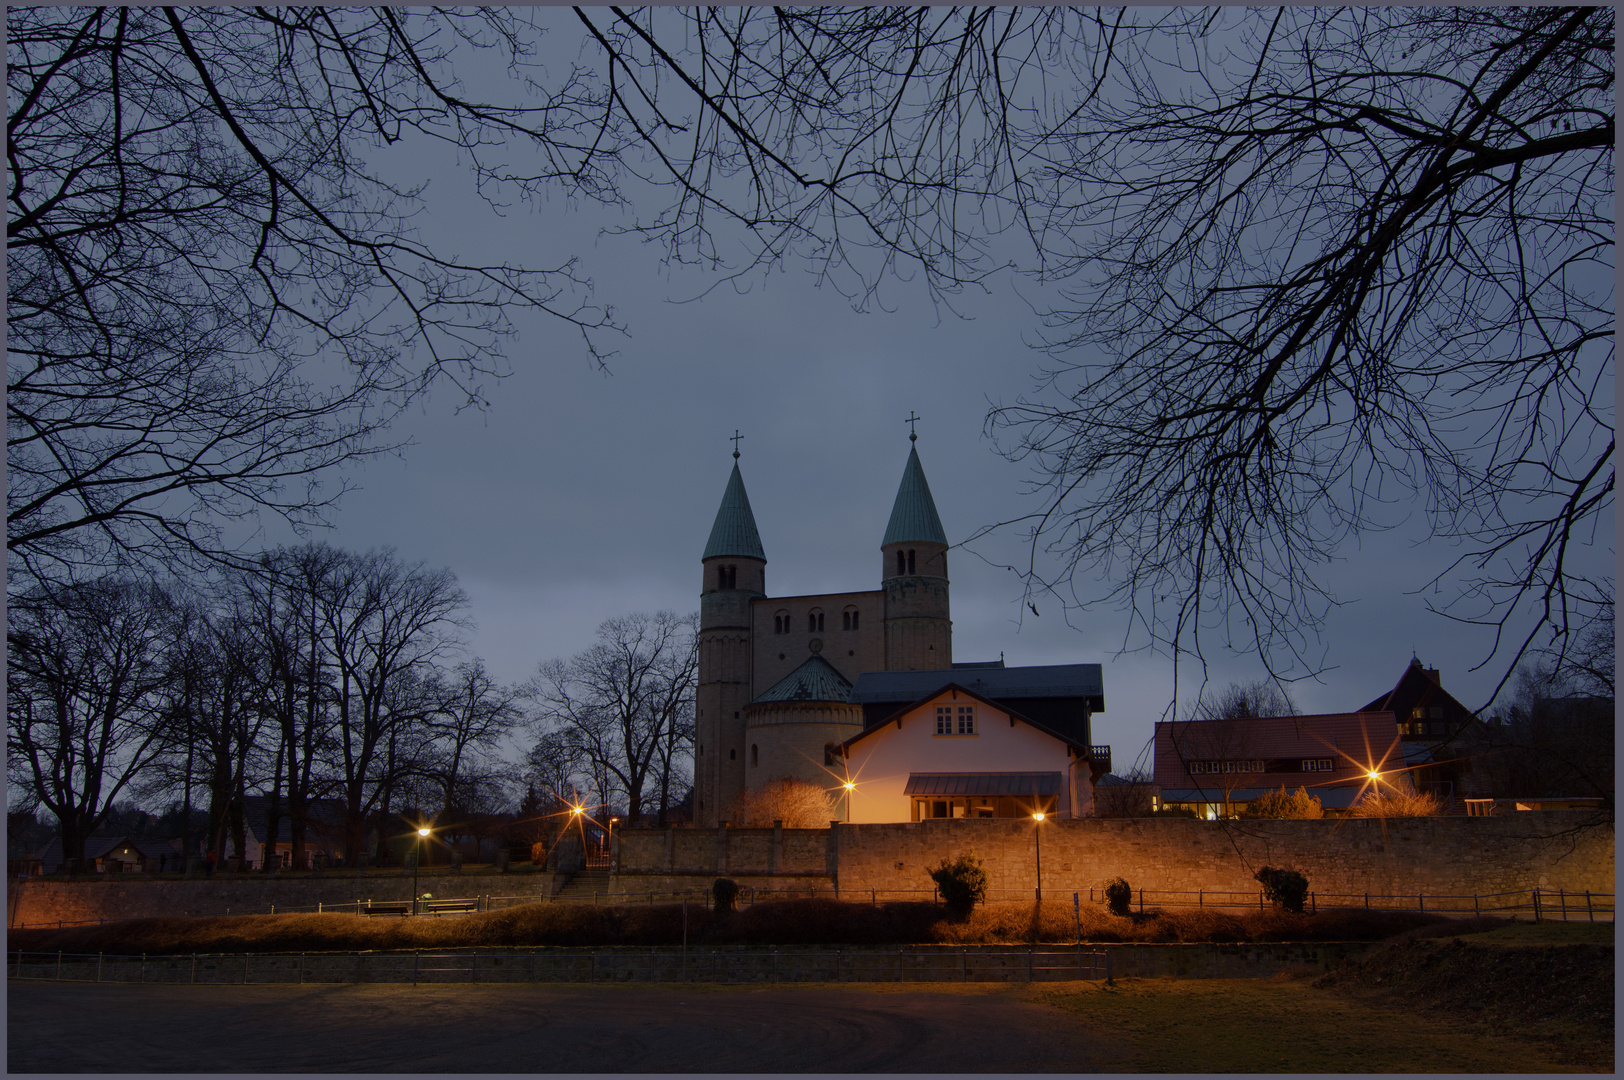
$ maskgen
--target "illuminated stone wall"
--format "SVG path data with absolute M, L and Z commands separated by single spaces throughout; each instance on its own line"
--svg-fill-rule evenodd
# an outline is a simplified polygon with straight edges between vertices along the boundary
M 1541 889 L 1612 893 L 1614 866 L 1612 826 L 1571 831 L 1584 818 L 1571 812 L 1551 811 L 1478 818 L 1205 822 L 1173 818 L 1050 820 L 1041 826 L 1043 889 L 1056 895 L 1099 888 L 1108 878 L 1122 876 L 1136 889 L 1255 892 L 1254 870 L 1266 865 L 1300 870 L 1317 893 L 1469 895 Z M 945 857 L 972 850 L 985 864 L 994 894 L 1029 895 L 1038 881 L 1032 823 L 1021 819 L 942 819 L 914 823 L 839 825 L 833 830 L 781 830 L 778 873 L 826 873 L 845 892 L 931 890 L 928 869 Z M 721 830 L 670 829 L 671 859 L 667 859 L 667 832 L 635 829 L 622 835 L 617 879 L 648 874 L 714 876 L 724 868 L 718 858 Z M 762 873 L 772 859 L 773 830 L 729 830 L 725 836 L 727 874 Z

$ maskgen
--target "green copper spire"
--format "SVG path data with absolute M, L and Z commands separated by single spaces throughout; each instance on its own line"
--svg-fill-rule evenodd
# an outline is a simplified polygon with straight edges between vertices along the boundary
M 702 559 L 720 556 L 748 557 L 766 561 L 751 507 L 743 483 L 735 452 L 735 462 Z
M 912 446 L 882 544 L 917 542 L 948 543 L 916 450 Z

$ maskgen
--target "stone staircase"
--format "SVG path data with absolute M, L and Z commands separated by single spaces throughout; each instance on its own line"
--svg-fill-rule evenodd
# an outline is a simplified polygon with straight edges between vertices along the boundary
M 574 874 L 566 885 L 553 899 L 559 902 L 594 903 L 602 904 L 608 901 L 610 886 L 610 876 L 608 868 L 589 868 L 581 870 Z

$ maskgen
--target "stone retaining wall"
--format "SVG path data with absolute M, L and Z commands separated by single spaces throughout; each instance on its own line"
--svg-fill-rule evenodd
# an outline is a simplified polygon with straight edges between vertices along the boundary
M 336 905 L 365 901 L 410 900 L 413 891 L 411 874 L 367 875 L 333 871 L 306 878 L 262 877 L 256 874 L 223 875 L 199 879 L 141 879 L 135 875 L 71 881 L 55 880 L 8 881 L 8 928 L 60 921 L 65 923 L 192 914 L 267 914 L 271 910 L 314 909 L 317 904 Z M 442 899 L 478 896 L 530 896 L 541 900 L 556 893 L 555 874 L 530 872 L 524 873 L 422 873 L 417 888 Z
M 839 825 L 824 829 L 631 829 L 615 834 L 611 895 L 635 901 L 651 893 L 705 893 L 719 875 L 760 891 L 840 890 L 842 895 L 930 895 L 929 868 L 964 851 L 973 851 L 986 865 L 994 897 L 1030 896 L 1037 883 L 1035 829 L 1041 828 L 1042 888 L 1056 898 L 1100 888 L 1110 877 L 1125 877 L 1136 890 L 1256 893 L 1255 870 L 1266 865 L 1298 869 L 1318 894 L 1483 895 L 1540 890 L 1612 894 L 1614 871 L 1613 826 L 1576 827 L 1588 819 L 1581 811 L 1535 811 L 1493 817 L 1210 822 L 1185 819 L 1073 820 L 950 819 L 898 824 Z M 335 871 L 311 878 L 266 878 L 253 874 L 188 881 L 121 879 L 8 882 L 9 924 L 225 911 L 242 912 L 370 899 L 408 899 L 411 888 L 409 875 L 365 875 Z M 551 873 L 424 874 L 421 888 L 438 896 L 552 896 L 559 881 Z
M 1111 877 L 1124 877 L 1135 889 L 1256 892 L 1255 871 L 1266 865 L 1300 870 L 1319 894 L 1487 894 L 1533 890 L 1612 893 L 1614 868 L 1613 827 L 1573 828 L 1587 818 L 1572 811 L 1537 811 L 1482 818 L 1343 819 L 1209 822 L 1175 818 L 1051 820 L 1039 825 L 1024 819 L 947 819 L 895 824 L 838 825 L 824 830 L 629 830 L 620 837 L 615 882 L 629 891 L 644 887 L 634 880 L 653 873 L 670 883 L 686 871 L 695 879 L 737 874 L 769 862 L 775 844 L 784 851 L 777 873 L 811 871 L 821 840 L 826 875 L 844 892 L 931 890 L 928 870 L 943 859 L 971 850 L 984 862 L 993 894 L 1032 895 L 1040 855 L 1033 831 L 1041 827 L 1042 888 L 1056 896 L 1099 888 Z M 697 852 L 712 851 L 712 864 L 696 866 Z M 729 853 L 725 866 L 714 855 L 720 849 Z

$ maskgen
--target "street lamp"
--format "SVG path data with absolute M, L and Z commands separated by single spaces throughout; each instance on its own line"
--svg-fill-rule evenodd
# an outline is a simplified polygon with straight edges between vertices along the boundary
M 412 911 L 413 915 L 419 914 L 419 877 L 420 866 L 423 850 L 423 840 L 430 835 L 431 830 L 426 825 L 417 829 L 417 857 L 414 861 L 413 870 L 413 888 Z
M 848 780 L 843 783 L 845 794 L 846 823 L 851 823 L 851 795 L 856 786 L 854 782 Z
M 1037 905 L 1041 908 L 1041 824 L 1045 818 L 1045 814 L 1041 810 L 1033 813 L 1034 825 L 1035 852 L 1037 876 L 1036 897 Z

